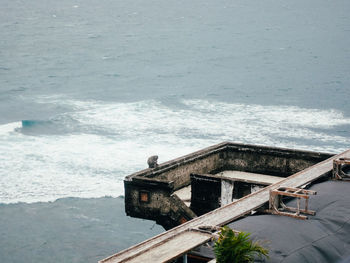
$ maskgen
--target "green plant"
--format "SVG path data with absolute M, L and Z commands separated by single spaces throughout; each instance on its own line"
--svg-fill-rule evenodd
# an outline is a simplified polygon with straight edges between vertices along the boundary
M 219 233 L 219 237 L 214 246 L 214 251 L 216 258 L 217 263 L 242 263 L 253 262 L 256 255 L 258 258 L 268 257 L 268 250 L 262 247 L 258 242 L 254 242 L 249 239 L 251 233 L 240 232 L 236 235 L 233 230 L 226 226 L 224 226 Z

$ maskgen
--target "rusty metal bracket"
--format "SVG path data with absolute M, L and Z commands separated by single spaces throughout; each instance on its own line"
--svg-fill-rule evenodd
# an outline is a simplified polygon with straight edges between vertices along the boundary
M 350 158 L 341 158 L 333 160 L 333 169 L 332 178 L 336 180 L 341 180 L 350 181 L 350 173 L 348 173 L 344 172 L 343 168 L 347 166 L 350 166 Z
M 309 195 L 316 195 L 317 192 L 315 191 L 298 188 L 281 187 L 270 191 L 269 205 L 269 209 L 267 212 L 278 215 L 282 215 L 300 219 L 307 219 L 308 217 L 301 214 L 314 215 L 317 213 L 316 212 L 308 209 L 308 205 Z M 283 196 L 293 197 L 297 198 L 297 208 L 286 206 L 283 201 Z M 305 199 L 305 208 L 303 209 L 300 208 L 300 202 L 301 198 Z

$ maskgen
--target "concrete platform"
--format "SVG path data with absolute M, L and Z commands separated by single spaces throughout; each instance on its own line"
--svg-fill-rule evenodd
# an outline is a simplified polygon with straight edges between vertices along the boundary
M 216 174 L 215 175 L 229 179 L 231 179 L 241 181 L 247 181 L 245 182 L 264 184 L 268 185 L 276 183 L 281 181 L 286 178 L 284 178 L 276 176 L 267 175 L 256 173 L 245 172 L 239 171 L 227 170 Z
M 191 185 L 188 185 L 190 186 L 184 187 L 174 192 L 174 194 L 178 196 L 186 205 L 186 206 L 190 207 L 191 195 Z

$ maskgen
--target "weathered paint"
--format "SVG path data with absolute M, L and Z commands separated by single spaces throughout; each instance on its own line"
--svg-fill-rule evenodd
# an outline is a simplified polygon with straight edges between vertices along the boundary
M 221 199 L 220 205 L 223 206 L 228 204 L 232 202 L 233 199 L 234 183 L 233 181 L 229 180 L 222 179 L 221 182 L 221 194 L 220 201 Z

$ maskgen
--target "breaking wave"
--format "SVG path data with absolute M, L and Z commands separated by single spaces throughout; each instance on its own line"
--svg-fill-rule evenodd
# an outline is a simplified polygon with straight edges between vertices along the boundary
M 0 126 L 0 202 L 4 203 L 50 201 L 67 196 L 82 197 L 119 196 L 123 194 L 123 179 L 126 175 L 146 167 L 147 157 L 154 154 L 159 155 L 159 162 L 164 162 L 207 146 L 227 140 L 237 142 L 294 148 L 337 153 L 350 147 L 350 120 L 337 110 L 322 110 L 283 106 L 268 106 L 224 103 L 199 100 L 183 100 L 175 107 L 153 100 L 128 103 L 108 103 L 97 101 L 76 101 L 51 98 L 50 103 L 64 104 L 73 110 L 56 116 L 48 120 L 25 120 Z

